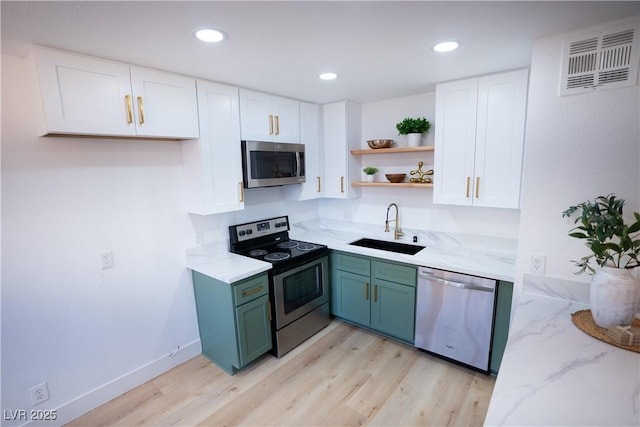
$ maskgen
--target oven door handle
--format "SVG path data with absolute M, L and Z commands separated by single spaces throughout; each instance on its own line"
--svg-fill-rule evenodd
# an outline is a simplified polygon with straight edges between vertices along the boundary
M 295 175 L 298 177 L 301 176 L 301 156 L 299 151 L 298 151 L 295 153 L 296 157 L 296 171 Z

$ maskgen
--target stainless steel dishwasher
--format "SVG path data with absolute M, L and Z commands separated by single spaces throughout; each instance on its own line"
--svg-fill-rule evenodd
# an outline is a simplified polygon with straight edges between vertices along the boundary
M 496 287 L 496 280 L 472 276 L 424 267 L 419 267 L 416 309 L 415 346 L 474 367 L 483 371 L 488 371 L 494 313 L 494 306 Z

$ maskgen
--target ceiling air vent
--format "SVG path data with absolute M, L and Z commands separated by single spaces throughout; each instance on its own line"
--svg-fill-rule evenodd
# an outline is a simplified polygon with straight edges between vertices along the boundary
M 636 85 L 639 57 L 639 26 L 637 21 L 586 33 L 570 35 L 565 41 L 563 60 L 563 72 L 561 83 L 560 95 L 566 95 L 590 92 L 596 90 Z

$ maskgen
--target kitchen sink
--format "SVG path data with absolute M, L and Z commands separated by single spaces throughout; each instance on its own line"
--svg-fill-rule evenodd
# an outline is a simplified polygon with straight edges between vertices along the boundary
M 351 245 L 375 249 L 399 253 L 413 255 L 426 247 L 424 246 L 407 244 L 403 243 L 380 240 L 367 238 L 363 238 L 356 241 L 349 243 Z

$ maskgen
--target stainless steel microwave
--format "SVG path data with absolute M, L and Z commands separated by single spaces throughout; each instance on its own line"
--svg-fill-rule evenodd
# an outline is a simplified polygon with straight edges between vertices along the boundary
M 305 183 L 305 144 L 283 143 L 256 141 L 242 141 L 243 183 L 245 188 L 252 188 Z

